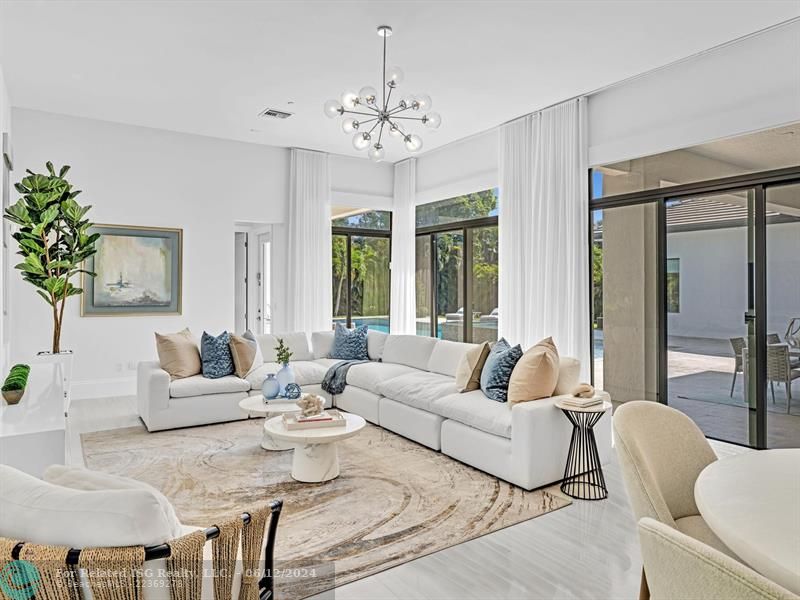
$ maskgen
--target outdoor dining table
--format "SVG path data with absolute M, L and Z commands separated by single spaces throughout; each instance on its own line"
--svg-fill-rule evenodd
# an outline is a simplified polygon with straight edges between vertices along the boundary
M 704 520 L 721 541 L 746 564 L 769 579 L 796 594 L 800 593 L 800 449 L 776 449 L 760 451 L 752 451 L 715 461 L 705 467 L 698 477 L 694 489 L 695 501 Z

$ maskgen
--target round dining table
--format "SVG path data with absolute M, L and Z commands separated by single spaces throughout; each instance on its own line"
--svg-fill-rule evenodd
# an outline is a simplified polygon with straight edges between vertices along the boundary
M 760 451 L 752 451 L 718 460 L 705 467 L 697 479 L 694 490 L 695 500 L 702 517 L 715 534 L 745 563 L 762 575 L 796 594 L 800 594 L 800 449 L 776 449 Z

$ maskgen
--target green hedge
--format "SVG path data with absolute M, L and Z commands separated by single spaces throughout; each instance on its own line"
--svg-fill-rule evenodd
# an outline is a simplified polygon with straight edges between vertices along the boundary
M 22 390 L 26 387 L 30 370 L 30 366 L 23 364 L 18 364 L 12 367 L 2 387 L 2 391 L 7 391 Z

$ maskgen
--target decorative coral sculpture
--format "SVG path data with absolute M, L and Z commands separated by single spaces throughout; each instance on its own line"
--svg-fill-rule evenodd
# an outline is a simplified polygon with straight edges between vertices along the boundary
M 324 406 L 324 400 L 320 396 L 313 394 L 308 394 L 301 398 L 297 403 L 301 410 L 303 416 L 308 417 L 320 414 L 323 412 Z

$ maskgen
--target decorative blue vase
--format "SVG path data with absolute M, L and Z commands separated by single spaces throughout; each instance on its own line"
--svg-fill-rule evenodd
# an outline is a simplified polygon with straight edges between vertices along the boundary
M 275 379 L 275 374 L 270 373 L 264 381 L 262 387 L 262 393 L 265 400 L 269 400 L 277 398 L 281 390 L 279 382 Z
M 285 363 L 281 369 L 277 372 L 276 378 L 279 385 L 279 394 L 285 397 L 287 384 L 295 382 L 294 372 L 289 363 Z

